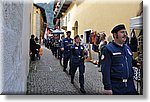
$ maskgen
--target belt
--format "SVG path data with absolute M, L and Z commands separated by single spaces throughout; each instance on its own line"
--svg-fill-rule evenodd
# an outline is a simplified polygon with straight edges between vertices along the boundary
M 81 60 L 85 58 L 81 56 L 80 56 L 78 56 Z
M 115 81 L 122 82 L 126 83 L 129 79 L 123 78 L 125 79 L 115 78 L 111 78 L 111 80 Z

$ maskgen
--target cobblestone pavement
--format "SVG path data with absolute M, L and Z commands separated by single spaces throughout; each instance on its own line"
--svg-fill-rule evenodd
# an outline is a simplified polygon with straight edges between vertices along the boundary
M 78 72 L 77 70 L 75 77 L 75 81 L 74 85 L 70 83 L 70 76 L 68 73 L 68 69 L 70 68 L 67 68 L 67 72 L 63 72 L 63 69 L 61 65 L 60 67 L 59 60 L 54 57 L 49 49 L 43 47 L 43 54 L 40 60 L 38 61 L 31 62 L 30 67 L 27 84 L 27 94 L 32 94 L 51 95 L 82 95 L 82 94 L 79 89 Z M 85 64 L 86 69 L 85 74 L 85 89 L 87 93 L 85 94 L 90 95 L 97 95 L 102 93 L 100 92 L 104 89 L 103 88 L 101 80 L 101 74 L 102 73 L 98 72 L 98 68 L 91 63 L 87 62 Z

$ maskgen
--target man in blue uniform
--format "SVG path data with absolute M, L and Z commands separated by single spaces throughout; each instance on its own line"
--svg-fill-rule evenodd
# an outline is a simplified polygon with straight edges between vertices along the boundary
M 60 65 L 62 65 L 63 52 L 61 49 L 63 44 L 62 44 L 65 37 L 63 36 L 65 35 L 62 35 L 60 40 L 59 43 L 60 48 L 59 49 L 59 55 Z
M 63 71 L 66 72 L 66 67 L 67 69 L 68 62 L 70 59 L 71 53 L 70 49 L 73 43 L 73 39 L 71 37 L 70 39 L 71 33 L 71 31 L 68 31 L 66 32 L 67 36 L 64 40 L 63 38 L 62 46 L 61 50 L 65 53 L 62 54 L 64 54 L 63 63 L 63 67 L 64 67 Z M 70 65 L 69 74 L 71 74 L 71 71 L 70 73 L 71 69 L 71 62 Z
M 59 58 L 58 51 L 60 46 L 59 45 L 59 36 L 60 35 L 56 34 L 54 36 L 54 56 L 57 58 Z
M 87 55 L 86 50 L 85 52 L 84 47 L 82 44 L 81 46 L 80 39 L 79 35 L 77 35 L 74 37 L 75 43 L 71 48 L 71 65 L 72 65 L 71 69 L 72 67 L 71 72 L 71 83 L 74 84 L 74 79 L 75 73 L 78 67 L 79 67 L 79 76 L 80 90 L 82 93 L 86 93 L 84 89 L 84 75 L 85 69 L 84 60 Z
M 54 44 L 55 40 L 54 35 L 53 35 L 50 40 L 51 48 L 52 53 L 54 56 Z
M 127 33 L 124 25 L 121 24 L 114 27 L 111 32 L 113 34 L 114 42 L 110 43 L 111 44 L 106 45 L 102 52 L 101 60 L 102 68 L 103 81 L 104 87 L 104 94 L 125 95 L 135 95 L 136 93 L 136 91 L 133 80 L 133 75 L 134 73 L 132 67 L 132 52 L 125 42 L 126 41 Z

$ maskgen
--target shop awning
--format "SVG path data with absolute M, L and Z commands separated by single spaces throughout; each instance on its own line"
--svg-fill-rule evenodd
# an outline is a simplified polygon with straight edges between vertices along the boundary
M 62 30 L 57 29 L 55 30 L 50 34 L 64 34 L 64 32 L 60 31 Z
M 137 16 L 139 17 L 134 17 L 130 19 L 130 29 L 143 29 L 143 16 Z

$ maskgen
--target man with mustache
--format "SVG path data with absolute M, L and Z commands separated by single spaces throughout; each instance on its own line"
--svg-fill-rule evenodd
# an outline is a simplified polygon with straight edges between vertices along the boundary
M 111 95 L 133 95 L 137 94 L 133 80 L 133 75 L 134 73 L 132 67 L 132 52 L 130 48 L 129 48 L 127 44 L 125 44 L 127 35 L 127 32 L 125 26 L 122 24 L 121 24 L 114 27 L 111 32 L 113 35 L 114 41 L 111 43 L 105 46 L 105 47 L 102 52 L 101 60 L 102 68 L 102 73 L 104 88 L 104 94 Z

